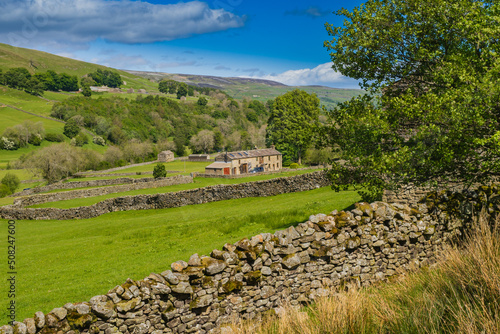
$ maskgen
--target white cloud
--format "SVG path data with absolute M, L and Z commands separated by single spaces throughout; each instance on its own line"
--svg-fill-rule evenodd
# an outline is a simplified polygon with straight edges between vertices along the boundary
M 196 1 L 173 4 L 153 4 L 141 1 L 117 0 L 108 1 L 102 0 L 5 0 L 0 3 L 0 40 L 10 44 L 44 44 L 56 42 L 67 44 L 84 44 L 97 39 L 102 39 L 113 42 L 132 44 L 165 41 L 188 37 L 192 35 L 220 31 L 244 26 L 245 18 L 233 14 L 223 9 L 211 9 L 207 3 Z
M 350 88 L 359 88 L 356 80 L 348 78 L 339 73 L 334 71 L 331 67 L 331 63 L 324 63 L 312 69 L 306 68 L 307 69 L 291 70 L 278 74 L 271 74 L 257 77 L 256 75 L 251 77 L 256 78 L 270 80 L 280 82 L 284 84 L 294 86 L 317 85 L 323 85 Z
M 117 54 L 119 55 L 114 55 L 104 59 L 93 59 L 93 62 L 106 66 L 121 69 L 148 69 L 154 66 L 150 61 L 139 55 L 130 56 L 123 54 Z

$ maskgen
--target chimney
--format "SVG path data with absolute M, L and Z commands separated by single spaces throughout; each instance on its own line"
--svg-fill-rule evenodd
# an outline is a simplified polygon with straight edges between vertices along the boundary
M 271 145 L 270 149 L 271 147 L 271 149 L 275 149 L 275 145 Z

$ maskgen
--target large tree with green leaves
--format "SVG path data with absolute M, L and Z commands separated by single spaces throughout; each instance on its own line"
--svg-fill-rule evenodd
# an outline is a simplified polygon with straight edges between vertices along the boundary
M 374 199 L 380 195 L 382 189 L 393 187 L 409 182 L 423 183 L 455 180 L 468 183 L 485 181 L 500 173 L 500 42 L 500 8 L 498 2 L 490 0 L 438 0 L 434 1 L 370 0 L 351 12 L 343 9 L 336 13 L 345 17 L 343 26 L 337 27 L 327 24 L 327 30 L 334 39 L 325 42 L 333 62 L 333 69 L 347 76 L 360 80 L 369 94 L 341 104 L 330 113 L 332 123 L 328 130 L 331 141 L 337 145 L 346 164 L 334 164 L 331 174 L 335 185 L 353 183 L 365 186 L 367 199 Z
M 319 106 L 320 102 L 317 96 L 301 90 L 296 89 L 276 98 L 268 122 L 268 126 L 266 136 L 268 145 L 274 144 L 278 150 L 284 154 L 285 158 L 296 161 L 300 164 L 303 156 L 306 150 L 311 144 L 313 137 L 316 132 L 320 110 Z

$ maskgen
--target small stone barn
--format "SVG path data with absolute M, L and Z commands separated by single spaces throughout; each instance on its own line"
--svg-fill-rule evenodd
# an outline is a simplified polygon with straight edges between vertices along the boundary
M 210 159 L 210 155 L 206 154 L 190 154 L 188 158 L 189 161 L 198 162 L 206 162 Z
M 174 154 L 172 151 L 168 150 L 167 151 L 163 151 L 158 154 L 158 161 L 161 162 L 169 162 L 174 161 Z
M 226 175 L 238 175 L 242 174 L 260 172 L 277 171 L 282 168 L 282 154 L 273 147 L 272 148 L 262 149 L 257 149 L 245 151 L 227 152 L 219 154 L 215 159 L 215 162 L 205 168 L 205 174 Z

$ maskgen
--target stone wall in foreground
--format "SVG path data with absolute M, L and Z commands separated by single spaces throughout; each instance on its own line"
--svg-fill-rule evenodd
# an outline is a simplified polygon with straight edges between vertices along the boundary
M 105 200 L 90 206 L 67 209 L 49 208 L 20 208 L 13 206 L 6 206 L 0 207 L 0 217 L 6 219 L 29 220 L 49 220 L 84 219 L 96 217 L 108 213 L 118 211 L 158 209 L 178 207 L 195 204 L 199 204 L 218 201 L 251 197 L 264 197 L 288 193 L 310 190 L 330 185 L 330 181 L 322 170 L 321 172 L 312 173 L 288 177 L 277 178 L 263 181 L 258 181 L 229 185 L 224 184 L 182 191 L 149 195 L 124 196 Z
M 13 205 L 19 207 L 24 207 L 49 202 L 53 202 L 73 199 L 78 198 L 86 198 L 121 192 L 143 189 L 155 188 L 181 184 L 191 183 L 193 182 L 193 178 L 189 176 L 180 175 L 172 177 L 153 179 L 149 182 L 135 182 L 130 184 L 111 186 L 89 189 L 73 190 L 55 193 L 39 194 L 23 197 L 16 198 Z
M 374 203 L 358 203 L 353 211 L 313 215 L 305 222 L 273 234 L 265 233 L 231 244 L 225 244 L 221 250 L 216 249 L 208 256 L 192 255 L 188 262 L 180 261 L 172 263 L 170 268 L 137 281 L 130 280 L 111 289 L 107 294 L 93 297 L 89 301 L 73 304 L 69 303 L 46 314 L 38 311 L 33 317 L 15 324 L 13 329 L 9 326 L 1 327 L 0 333 L 57 333 L 66 334 L 85 333 L 102 334 L 123 333 L 127 334 L 194 333 L 217 333 L 220 325 L 235 319 L 253 319 L 287 301 L 294 305 L 312 300 L 317 296 L 325 294 L 332 288 L 351 283 L 366 286 L 404 272 L 434 263 L 441 252 L 451 240 L 459 242 L 462 235 L 471 229 L 472 217 L 484 206 L 492 213 L 500 211 L 499 189 L 495 187 L 482 187 L 474 191 L 456 194 L 448 193 L 426 195 L 426 202 L 414 207 L 400 204 Z

